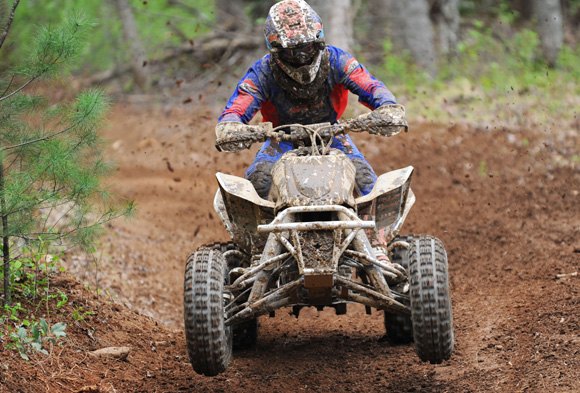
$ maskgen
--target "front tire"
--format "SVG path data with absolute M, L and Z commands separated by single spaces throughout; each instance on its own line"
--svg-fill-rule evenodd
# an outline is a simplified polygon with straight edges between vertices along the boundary
M 239 350 L 245 350 L 253 348 L 256 346 L 258 335 L 258 321 L 256 317 L 247 321 L 232 327 L 233 343 L 233 347 L 234 351 Z M 217 243 L 206 247 L 219 251 L 223 254 L 229 251 L 238 250 L 240 249 L 232 242 L 228 242 L 226 243 Z M 243 260 L 239 260 L 238 256 L 233 255 L 225 259 L 227 267 L 228 282 L 229 280 L 229 270 L 235 267 L 246 266 Z
M 186 341 L 189 358 L 193 368 L 197 373 L 209 376 L 214 376 L 226 370 L 232 357 L 232 329 L 225 326 L 224 309 L 224 288 L 226 265 L 223 255 L 220 251 L 213 249 L 200 249 L 188 257 L 185 271 L 184 290 L 184 316 Z
M 413 327 L 413 333 L 417 354 L 422 361 L 438 364 L 450 358 L 454 347 L 454 336 L 453 331 L 451 301 L 449 292 L 447 255 L 442 242 L 434 237 L 423 236 L 413 239 L 409 252 L 410 290 L 411 315 Z

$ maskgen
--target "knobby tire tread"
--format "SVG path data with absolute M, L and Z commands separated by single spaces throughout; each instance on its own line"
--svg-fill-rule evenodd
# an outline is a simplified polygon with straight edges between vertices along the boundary
M 231 329 L 225 327 L 224 320 L 224 301 L 223 297 L 224 285 L 225 263 L 223 255 L 220 251 L 213 249 L 200 249 L 191 255 L 187 261 L 184 284 L 184 309 L 185 331 L 188 353 L 192 366 L 197 373 L 209 376 L 214 376 L 224 371 L 228 367 L 232 354 L 232 340 Z
M 451 302 L 449 291 L 447 257 L 445 250 L 441 241 L 433 237 L 423 236 L 414 239 L 410 252 L 410 274 L 411 278 L 410 295 L 414 341 L 417 353 L 421 360 L 436 364 L 449 359 L 453 351 L 454 344 Z
M 244 350 L 254 348 L 257 342 L 258 334 L 258 322 L 257 317 L 248 321 L 232 327 L 233 341 L 233 350 Z M 219 251 L 223 254 L 231 250 L 239 250 L 235 243 L 230 241 L 231 242 L 217 242 L 208 244 L 202 247 Z M 228 263 L 228 267 L 232 267 L 229 260 L 225 262 Z M 239 262 L 233 266 L 240 266 Z

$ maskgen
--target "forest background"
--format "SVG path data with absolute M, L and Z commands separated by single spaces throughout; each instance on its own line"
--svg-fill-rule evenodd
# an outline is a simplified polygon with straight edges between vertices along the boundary
M 313 0 L 311 3 L 324 19 L 328 43 L 350 50 L 375 74 L 385 82 L 407 108 L 412 119 L 437 122 L 468 122 L 478 127 L 511 126 L 536 126 L 556 118 L 560 121 L 574 122 L 577 115 L 569 110 L 577 103 L 580 66 L 578 45 L 580 13 L 580 0 L 523 1 L 519 0 L 411 0 L 342 0 L 332 1 Z M 212 90 L 221 106 L 235 82 L 253 61 L 265 52 L 262 34 L 263 22 L 273 1 L 240 0 L 236 1 L 210 0 L 87 0 L 80 2 L 72 0 L 47 1 L 27 0 L 20 3 L 7 44 L 0 59 L 0 71 L 23 60 L 39 25 L 60 23 L 73 12 L 81 12 L 96 24 L 79 64 L 73 73 L 83 86 L 98 84 L 108 86 L 110 91 L 122 93 L 137 92 L 160 93 L 177 85 L 187 87 L 191 96 L 213 85 L 228 86 L 227 92 L 219 94 L 223 89 Z M 0 2 L 0 21 L 6 21 L 11 1 Z

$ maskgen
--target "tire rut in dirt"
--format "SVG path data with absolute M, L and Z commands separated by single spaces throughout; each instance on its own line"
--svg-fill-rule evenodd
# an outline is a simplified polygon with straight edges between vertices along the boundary
M 414 239 L 409 250 L 410 264 L 409 268 L 410 274 L 410 297 L 414 340 L 417 353 L 421 360 L 436 364 L 449 359 L 453 351 L 454 343 L 451 302 L 449 294 L 447 256 L 442 242 L 434 237 L 426 236 L 421 236 Z
M 185 333 L 188 353 L 193 369 L 198 373 L 210 376 L 214 376 L 224 371 L 228 366 L 232 356 L 232 334 L 231 329 L 226 327 L 224 322 L 224 279 L 226 267 L 223 255 L 220 251 L 209 249 L 199 249 L 188 258 L 185 272 L 184 291 L 184 311 Z

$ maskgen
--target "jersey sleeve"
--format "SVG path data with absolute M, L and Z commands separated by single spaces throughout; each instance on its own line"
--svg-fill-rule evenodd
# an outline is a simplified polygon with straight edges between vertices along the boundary
M 390 104 L 396 104 L 396 98 L 383 82 L 374 77 L 371 73 L 350 54 L 337 48 L 332 48 L 335 50 L 334 63 L 333 65 L 337 71 L 340 83 L 353 93 L 358 96 L 361 103 L 373 110 L 383 105 Z
M 251 67 L 243 78 L 239 81 L 235 90 L 218 120 L 218 122 L 239 122 L 248 124 L 266 100 L 260 79 L 260 74 L 262 71 L 262 60 L 259 60 Z

